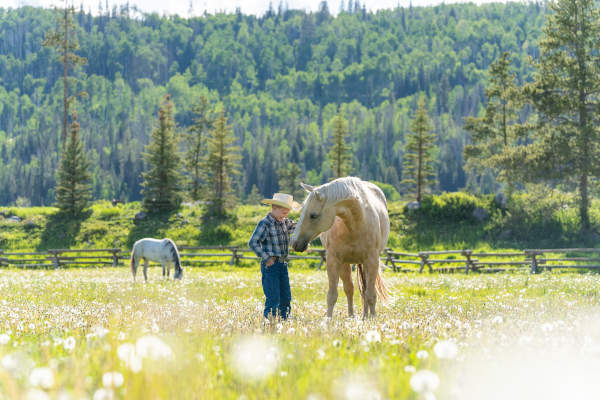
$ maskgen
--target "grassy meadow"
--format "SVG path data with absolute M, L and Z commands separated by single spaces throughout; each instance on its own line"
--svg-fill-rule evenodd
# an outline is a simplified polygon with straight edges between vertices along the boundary
M 21 399 L 261 399 L 510 399 L 596 397 L 600 392 L 593 373 L 600 365 L 600 320 L 599 316 L 600 277 L 593 274 L 562 274 L 446 275 L 383 273 L 391 296 L 387 304 L 379 305 L 376 319 L 348 318 L 342 286 L 332 321 L 325 319 L 326 273 L 300 267 L 290 269 L 294 313 L 288 321 L 264 326 L 262 316 L 263 297 L 258 267 L 234 268 L 225 266 L 217 268 L 186 268 L 182 282 L 164 281 L 158 268 L 149 269 L 149 283 L 133 283 L 128 268 L 97 268 L 39 271 L 3 270 L 0 279 L 0 398 Z M 355 293 L 356 311 L 361 307 L 359 296 Z

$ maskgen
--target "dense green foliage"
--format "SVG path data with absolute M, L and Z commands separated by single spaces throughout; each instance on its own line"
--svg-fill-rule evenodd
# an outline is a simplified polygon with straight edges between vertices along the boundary
M 145 170 L 141 155 L 155 124 L 155 115 L 166 92 L 172 95 L 180 135 L 194 122 L 194 107 L 203 95 L 212 103 L 222 102 L 242 150 L 242 175 L 236 178 L 237 196 L 245 198 L 255 185 L 260 195 L 269 196 L 278 189 L 277 170 L 292 161 L 301 167 L 308 184 L 324 183 L 334 175 L 327 161 L 332 120 L 340 106 L 348 125 L 353 174 L 399 187 L 402 178 L 403 142 L 419 91 L 427 95 L 439 151 L 436 171 L 440 190 L 452 191 L 465 185 L 466 177 L 462 167 L 462 151 L 467 137 L 461 126 L 464 115 L 476 115 L 484 100 L 483 89 L 489 65 L 504 51 L 511 52 L 519 82 L 529 77 L 526 55 L 537 56 L 537 43 L 546 10 L 538 4 L 471 4 L 400 8 L 373 13 L 353 7 L 332 18 L 325 8 L 315 13 L 283 9 L 260 17 L 229 13 L 187 19 L 150 15 L 134 16 L 132 10 L 103 10 L 97 18 L 85 11 L 75 14 L 80 50 L 76 53 L 89 61 L 75 73 L 78 82 L 72 92 L 86 91 L 90 96 L 76 102 L 84 140 L 91 155 L 93 199 L 140 200 L 141 172 Z M 54 172 L 58 164 L 62 103 L 62 69 L 53 50 L 41 45 L 46 33 L 55 27 L 55 18 L 51 10 L 24 7 L 14 10 L 0 10 L 0 188 L 0 204 L 13 204 L 20 195 L 35 205 L 53 203 Z
M 456 249 L 527 248 L 595 247 L 600 237 L 594 234 L 581 235 L 578 228 L 577 199 L 575 195 L 548 189 L 540 185 L 529 188 L 529 193 L 515 193 L 503 207 L 491 195 L 480 197 L 463 192 L 449 193 L 438 196 L 425 196 L 419 209 L 410 211 L 401 201 L 388 201 L 391 226 L 389 247 L 400 250 Z M 118 247 L 129 248 L 141 237 L 170 237 L 181 245 L 233 245 L 245 247 L 257 223 L 269 211 L 268 207 L 259 205 L 260 195 L 253 205 L 239 205 L 231 210 L 230 216 L 224 221 L 207 220 L 202 208 L 194 204 L 186 203 L 176 212 L 155 213 L 142 220 L 135 219 L 135 215 L 143 208 L 139 202 L 112 205 L 107 201 L 96 201 L 88 212 L 75 218 L 66 218 L 54 207 L 0 207 L 0 249 L 34 249 L 95 247 L 100 248 Z M 591 216 L 593 226 L 600 225 L 600 203 L 594 199 Z M 390 185 L 376 182 L 391 200 L 399 196 Z M 480 220 L 472 213 L 483 210 L 484 216 Z M 4 217 L 18 216 L 22 222 L 16 222 Z M 294 212 L 289 216 L 294 220 L 298 220 L 299 214 Z

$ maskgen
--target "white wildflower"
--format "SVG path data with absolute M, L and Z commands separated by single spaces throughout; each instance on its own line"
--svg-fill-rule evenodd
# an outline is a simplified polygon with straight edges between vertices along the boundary
M 228 362 L 231 369 L 238 377 L 251 381 L 259 381 L 264 379 L 273 373 L 277 367 L 280 359 L 279 350 L 275 344 L 265 337 L 255 336 L 244 337 L 234 342 L 230 351 L 228 358 Z
M 458 349 L 457 345 L 453 342 L 446 340 L 444 340 L 437 343 L 434 347 L 434 352 L 438 358 L 443 359 L 455 359 L 458 354 Z
M 427 370 L 420 370 L 412 375 L 410 382 L 411 387 L 414 391 L 422 394 L 432 392 L 436 390 L 439 385 L 439 380 L 438 376 L 434 372 Z
M 66 338 L 63 343 L 63 346 L 65 350 L 70 351 L 74 349 L 76 343 L 75 339 L 71 336 L 67 338 Z
M 3 333 L 4 334 L 0 334 L 0 345 L 5 345 L 9 343 L 10 341 L 10 335 Z
M 108 372 L 103 374 L 102 382 L 104 387 L 108 388 L 119 387 L 123 385 L 124 379 L 123 375 L 119 372 L 114 371 L 116 372 Z
M 96 390 L 93 396 L 93 400 L 112 400 L 115 398 L 114 393 L 111 389 L 101 388 L 97 390 Z
M 167 359 L 167 360 L 172 359 L 173 353 L 170 347 L 159 338 L 155 336 L 149 335 L 141 338 L 137 340 L 136 345 L 136 351 L 139 356 L 143 358 L 150 358 L 154 360 Z
M 124 343 L 119 346 L 117 350 L 117 354 L 118 356 L 132 372 L 136 373 L 142 370 L 142 360 L 140 356 L 136 353 L 136 347 L 132 344 L 128 343 Z
M 53 371 L 49 368 L 45 367 L 39 367 L 41 368 L 36 368 L 31 371 L 29 378 L 29 382 L 32 386 L 36 387 L 40 387 L 44 389 L 51 388 L 54 384 L 54 375 Z
M 425 350 L 421 350 L 417 352 L 416 355 L 417 358 L 422 360 L 427 359 L 429 355 L 427 351 Z
M 28 389 L 26 396 L 25 395 L 25 400 L 49 400 L 51 399 L 49 395 L 44 391 L 39 389 L 30 389 L 29 391 Z
M 371 331 L 367 331 L 365 335 L 365 338 L 368 343 L 381 342 L 381 337 L 380 333 L 376 330 L 369 330 Z
M 406 367 L 405 365 L 404 371 L 408 373 L 412 373 L 416 372 L 416 368 L 415 367 L 411 365 L 407 365 Z

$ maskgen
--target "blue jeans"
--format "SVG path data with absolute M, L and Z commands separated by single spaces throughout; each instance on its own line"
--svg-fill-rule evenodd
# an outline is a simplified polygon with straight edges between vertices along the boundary
M 287 263 L 276 262 L 267 268 L 265 262 L 261 262 L 262 285 L 263 291 L 266 297 L 264 312 L 264 318 L 280 316 L 283 320 L 287 319 L 291 308 L 291 292 L 289 280 Z

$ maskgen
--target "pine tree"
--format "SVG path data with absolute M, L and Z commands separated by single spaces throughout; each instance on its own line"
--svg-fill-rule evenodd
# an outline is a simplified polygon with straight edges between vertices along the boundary
M 415 117 L 411 122 L 411 131 L 407 136 L 404 151 L 404 168 L 403 172 L 404 178 L 401 183 L 409 188 L 416 190 L 416 200 L 420 202 L 427 187 L 433 185 L 435 175 L 433 165 L 434 161 L 432 153 L 434 149 L 435 136 L 432 131 L 432 126 L 426 108 L 424 95 L 418 99 L 418 106 Z
M 598 132 L 600 101 L 600 35 L 600 11 L 593 0 L 559 0 L 549 4 L 552 11 L 548 16 L 539 45 L 540 57 L 532 63 L 536 70 L 533 82 L 524 88 L 537 113 L 536 120 L 537 124 L 535 142 L 515 149 L 505 159 L 506 163 L 516 170 L 520 169 L 523 178 L 533 182 L 546 181 L 551 183 L 562 182 L 568 184 L 575 183 L 579 190 L 579 210 L 582 232 L 590 230 L 589 206 L 589 191 L 590 179 L 600 174 L 600 145 Z
M 258 189 L 256 185 L 252 185 L 252 187 L 250 193 L 247 197 L 247 204 L 255 205 L 259 203 L 263 198 Z
M 226 212 L 225 208 L 231 203 L 233 192 L 231 186 L 233 176 L 240 174 L 239 168 L 240 156 L 240 148 L 234 144 L 237 139 L 234 135 L 231 126 L 226 124 L 228 123 L 223 110 L 216 119 L 213 128 L 209 133 L 206 141 L 207 153 L 202 164 L 206 174 L 207 187 L 206 194 L 206 199 L 208 202 L 208 215 L 221 219 L 226 216 Z
M 333 121 L 332 144 L 329 153 L 329 161 L 334 173 L 334 178 L 337 178 L 345 176 L 350 172 L 350 164 L 351 160 L 350 151 L 351 151 L 350 147 L 346 142 L 348 134 L 346 126 L 346 120 L 343 118 L 340 107 L 336 116 Z
M 286 193 L 290 194 L 297 200 L 304 196 L 304 191 L 300 185 L 300 178 L 302 174 L 302 169 L 295 163 L 289 162 L 285 168 L 281 168 L 277 171 L 279 188 L 280 191 Z
M 187 144 L 187 151 L 185 157 L 185 163 L 189 176 L 190 182 L 190 186 L 189 190 L 190 196 L 193 200 L 199 200 L 201 196 L 202 167 L 202 158 L 204 153 L 205 139 L 207 130 L 211 129 L 212 123 L 210 115 L 208 99 L 204 96 L 200 96 L 198 104 L 194 107 L 193 111 L 195 115 L 194 124 L 188 129 L 188 133 L 186 138 Z
M 498 174 L 497 179 L 507 184 L 509 194 L 513 192 L 514 182 L 514 174 L 509 170 L 502 168 L 502 161 L 503 155 L 518 143 L 525 135 L 527 131 L 526 126 L 520 123 L 519 116 L 524 106 L 524 101 L 521 91 L 516 84 L 516 74 L 510 71 L 510 66 L 512 61 L 508 52 L 504 52 L 498 60 L 490 65 L 489 72 L 490 76 L 489 85 L 484 92 L 488 100 L 483 117 L 465 117 L 464 129 L 468 131 L 471 135 L 472 144 L 465 146 L 464 153 L 466 161 L 465 169 L 474 174 L 487 174 L 489 169 Z
M 77 116 L 73 114 L 70 129 L 70 135 L 68 143 L 66 147 L 63 151 L 62 156 L 57 174 L 56 200 L 61 211 L 74 215 L 80 214 L 88 205 L 91 197 L 91 188 L 90 183 L 91 175 L 89 171 L 90 165 L 82 143 L 79 136 L 80 126 L 77 120 Z
M 55 30 L 47 33 L 42 45 L 56 48 L 59 54 L 58 59 L 63 68 L 63 112 L 61 141 L 63 149 L 65 148 L 67 132 L 67 116 L 69 112 L 69 108 L 76 96 L 69 95 L 69 84 L 73 79 L 69 78 L 69 74 L 79 65 L 84 65 L 88 62 L 86 58 L 78 56 L 74 52 L 79 49 L 79 44 L 75 32 L 75 26 L 73 22 L 74 6 L 68 7 L 65 0 L 65 7 L 61 9 L 56 9 L 61 15 L 58 21 L 58 25 Z M 76 95 L 86 97 L 86 92 L 81 91 Z M 76 82 L 71 82 L 74 86 Z
M 152 131 L 150 143 L 146 147 L 143 156 L 145 161 L 148 165 L 149 169 L 142 174 L 143 178 L 143 207 L 149 211 L 156 211 L 171 210 L 177 208 L 181 202 L 181 177 L 179 171 L 181 160 L 178 150 L 178 142 L 175 132 L 175 124 L 173 112 L 173 104 L 170 100 L 170 95 L 167 95 L 165 101 L 158 111 L 159 125 Z

